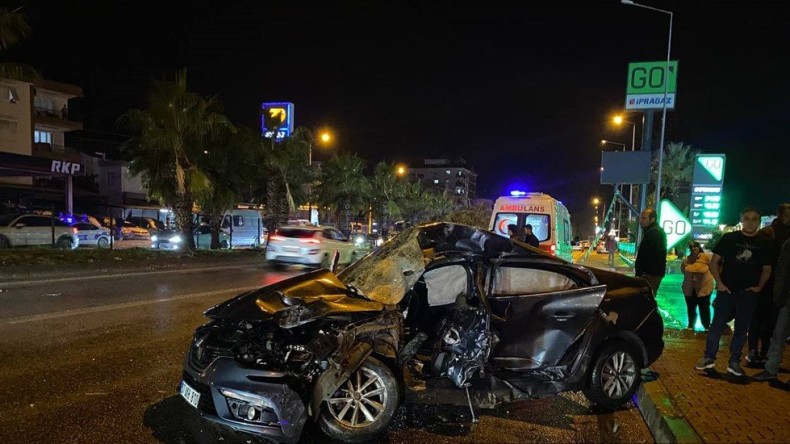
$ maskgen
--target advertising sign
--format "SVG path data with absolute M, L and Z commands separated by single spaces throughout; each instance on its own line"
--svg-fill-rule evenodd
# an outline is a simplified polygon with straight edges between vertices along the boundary
M 675 205 L 670 200 L 662 200 L 660 204 L 659 221 L 659 226 L 665 231 L 667 238 L 667 247 L 668 251 L 671 249 L 684 238 L 692 232 L 691 223 Z
M 625 108 L 642 110 L 653 109 L 663 109 L 665 100 L 667 109 L 674 109 L 677 84 L 678 62 L 674 61 L 669 62 L 663 61 L 656 62 L 637 62 L 629 64 L 627 83 L 626 101 Z
M 293 103 L 285 102 L 264 102 L 261 106 L 261 127 L 264 137 L 269 138 L 275 136 L 277 141 L 290 136 L 293 131 L 294 121 L 294 107 Z
M 695 167 L 692 182 L 690 209 L 694 240 L 704 243 L 712 238 L 713 232 L 718 229 L 720 222 L 720 214 L 722 202 L 722 195 L 726 158 L 725 154 L 698 154 L 695 158 Z

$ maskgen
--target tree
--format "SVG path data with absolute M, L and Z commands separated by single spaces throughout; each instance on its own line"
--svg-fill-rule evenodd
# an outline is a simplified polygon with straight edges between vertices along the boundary
M 319 202 L 333 211 L 338 217 L 340 230 L 348 234 L 351 221 L 351 211 L 364 207 L 367 202 L 367 195 L 369 188 L 369 183 L 363 174 L 364 162 L 354 154 L 333 155 L 333 157 L 324 163 L 320 177 L 319 194 Z
M 465 206 L 454 210 L 449 213 L 445 219 L 446 221 L 468 225 L 484 229 L 488 229 L 490 221 L 492 210 L 488 205 L 473 205 L 471 206 Z
M 694 168 L 694 163 L 695 155 L 700 152 L 681 142 L 669 142 L 665 148 L 662 170 L 662 187 L 661 194 L 662 198 L 674 199 L 678 197 L 679 190 L 689 185 L 692 179 Z M 654 167 L 657 171 L 657 162 Z
M 24 39 L 30 32 L 30 28 L 25 15 L 21 7 L 11 10 L 4 8 L 0 8 L 0 51 L 6 51 L 10 47 Z M 0 78 L 31 81 L 39 79 L 40 75 L 33 67 L 24 64 L 10 63 L 0 63 Z
M 298 127 L 291 136 L 278 142 L 272 139 L 259 139 L 260 151 L 264 154 L 262 166 L 265 177 L 265 186 L 263 190 L 259 188 L 257 192 L 265 206 L 265 218 L 267 229 L 270 236 L 278 228 L 286 223 L 290 214 L 294 212 L 298 206 L 307 202 L 309 189 L 303 185 L 312 183 L 313 179 L 312 171 L 308 168 L 309 152 L 314 141 L 312 133 L 304 127 Z
M 374 173 L 370 180 L 370 191 L 369 196 L 374 217 L 382 234 L 386 238 L 392 218 L 397 216 L 401 213 L 396 201 L 402 196 L 404 182 L 398 178 L 395 172 L 396 168 L 394 164 L 382 161 L 377 164 L 374 168 Z
M 210 142 L 223 131 L 235 131 L 233 125 L 220 111 L 220 106 L 216 97 L 205 98 L 188 90 L 185 70 L 180 70 L 173 80 L 155 81 L 147 100 L 146 110 L 131 109 L 119 118 L 119 124 L 135 132 L 136 136 L 125 145 L 124 151 L 130 162 L 130 172 L 135 175 L 139 174 L 149 191 L 149 195 L 175 210 L 176 226 L 188 239 L 188 249 L 194 249 L 194 241 L 192 237 L 192 211 L 195 197 L 212 192 L 212 182 L 199 166 L 198 158 L 211 149 Z

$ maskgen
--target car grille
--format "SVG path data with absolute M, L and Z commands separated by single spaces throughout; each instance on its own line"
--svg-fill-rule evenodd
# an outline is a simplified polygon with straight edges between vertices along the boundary
M 219 348 L 211 346 L 198 346 L 193 343 L 190 353 L 190 359 L 193 367 L 198 370 L 201 371 L 205 370 L 214 360 L 220 357 L 234 357 L 233 353 L 231 350 Z
M 200 396 L 198 404 L 198 410 L 203 413 L 215 416 L 217 416 L 217 412 L 215 408 L 211 391 L 209 386 L 197 381 L 197 380 L 184 371 L 182 376 L 183 380 L 192 388 L 200 393 Z

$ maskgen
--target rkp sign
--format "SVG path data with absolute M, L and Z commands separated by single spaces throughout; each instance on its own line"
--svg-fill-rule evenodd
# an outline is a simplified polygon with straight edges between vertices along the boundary
M 82 173 L 82 164 L 75 162 L 70 162 L 58 160 L 51 160 L 50 172 L 54 173 L 70 175 L 77 175 Z

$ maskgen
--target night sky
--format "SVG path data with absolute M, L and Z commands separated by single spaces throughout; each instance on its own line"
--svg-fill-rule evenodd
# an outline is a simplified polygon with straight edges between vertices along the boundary
M 2 2 L 7 6 L 25 6 L 33 32 L 29 39 L 1 56 L 2 61 L 22 61 L 37 67 L 46 78 L 81 85 L 85 96 L 80 106 L 86 129 L 115 132 L 114 120 L 129 107 L 141 107 L 151 80 L 170 75 L 185 66 L 192 89 L 204 94 L 218 94 L 230 118 L 237 124 L 257 126 L 260 101 L 294 101 L 297 125 L 333 128 L 340 150 L 358 153 L 370 163 L 384 159 L 414 164 L 426 155 L 464 157 L 479 174 L 478 195 L 493 198 L 517 187 L 550 193 L 567 204 L 575 217 L 592 217 L 591 197 L 611 193 L 610 187 L 598 186 L 601 138 L 629 143 L 631 127 L 615 128 L 608 121 L 624 105 L 627 62 L 665 59 L 668 16 L 609 1 L 571 2 L 381 2 L 363 1 L 350 3 L 243 1 L 71 1 Z M 790 2 L 703 2 L 654 0 L 646 3 L 676 12 L 671 58 L 679 60 L 677 110 L 668 114 L 667 141 L 683 141 L 707 152 L 728 154 L 725 188 L 725 223 L 735 223 L 739 209 L 748 203 L 772 213 L 779 201 L 790 202 L 789 85 Z M 640 113 L 628 117 L 640 121 Z

